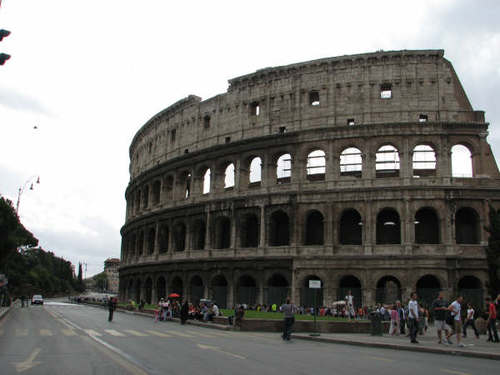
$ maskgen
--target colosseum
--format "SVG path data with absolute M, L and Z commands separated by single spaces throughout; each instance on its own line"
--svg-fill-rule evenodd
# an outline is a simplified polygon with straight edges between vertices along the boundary
M 408 298 L 413 289 L 428 303 L 439 289 L 461 294 L 480 304 L 489 280 L 485 252 L 489 206 L 500 208 L 500 175 L 487 138 L 489 128 L 482 111 L 474 111 L 450 61 L 444 58 L 444 50 L 404 50 L 335 57 L 264 69 L 230 80 L 227 92 L 203 101 L 194 94 L 180 100 L 149 119 L 137 132 L 130 146 L 130 181 L 125 193 L 127 205 L 125 226 L 121 230 L 120 298 L 153 302 L 174 292 L 193 302 L 210 297 L 224 308 L 243 303 L 250 305 L 280 303 L 288 296 L 302 306 L 311 306 L 316 292 L 321 306 L 343 299 L 351 289 L 357 306 Z M 320 280 L 320 290 L 309 289 L 309 280 Z

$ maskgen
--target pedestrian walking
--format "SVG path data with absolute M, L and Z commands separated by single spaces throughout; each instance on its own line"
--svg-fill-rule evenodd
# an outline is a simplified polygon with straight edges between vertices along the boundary
M 346 307 L 348 315 L 348 319 L 351 320 L 352 317 L 353 319 L 355 314 L 354 311 L 354 297 L 352 296 L 352 292 L 353 291 L 349 290 L 347 296 L 345 297 Z
M 400 300 L 396 301 L 396 308 L 398 312 L 399 318 L 400 330 L 400 334 L 405 335 L 406 317 L 405 309 L 402 306 Z
M 180 320 L 182 325 L 184 325 L 187 319 L 188 319 L 189 307 L 187 300 L 186 300 L 182 306 L 180 312 Z
M 416 339 L 418 327 L 419 317 L 419 309 L 417 299 L 417 295 L 414 291 L 411 295 L 410 300 L 408 304 L 408 320 L 410 335 L 410 343 L 419 343 Z
M 399 336 L 400 334 L 400 320 L 398 311 L 396 305 L 393 305 L 390 311 L 390 319 L 391 317 L 389 333 L 391 335 L 397 334 L 395 335 Z
M 280 308 L 284 315 L 283 330 L 282 339 L 285 340 L 290 340 L 293 326 L 295 320 L 294 316 L 296 309 L 295 305 L 289 301 L 291 299 L 287 299 L 285 304 L 283 304 Z
M 434 316 L 434 325 L 437 330 L 438 340 L 438 344 L 443 344 L 442 335 L 443 330 L 445 334 L 445 340 L 448 344 L 447 339 L 449 331 L 446 322 L 446 315 L 448 310 L 447 308 L 449 304 L 444 298 L 444 292 L 440 291 L 436 300 L 433 301 L 431 309 Z
M 463 302 L 463 297 L 458 295 L 457 299 L 447 308 L 450 312 L 453 319 L 453 329 L 447 336 L 447 340 L 449 344 L 450 340 L 450 337 L 455 334 L 457 339 L 457 347 L 462 347 L 466 346 L 461 342 L 462 327 L 461 314 L 461 305 Z
M 488 337 L 487 341 L 492 342 L 498 343 L 499 339 L 497 330 L 496 326 L 497 312 L 496 308 L 495 303 L 493 303 L 489 297 L 486 297 L 486 302 L 488 310 L 488 316 L 487 325 L 488 333 Z
M 463 326 L 463 337 L 466 338 L 467 336 L 467 327 L 470 326 L 473 328 L 476 338 L 479 339 L 479 333 L 475 325 L 475 311 L 472 305 L 468 304 L 467 308 L 467 312 L 465 324 Z
M 109 297 L 108 300 L 108 312 L 109 312 L 108 316 L 108 320 L 110 323 L 113 319 L 113 315 L 116 308 L 116 299 L 114 298 Z

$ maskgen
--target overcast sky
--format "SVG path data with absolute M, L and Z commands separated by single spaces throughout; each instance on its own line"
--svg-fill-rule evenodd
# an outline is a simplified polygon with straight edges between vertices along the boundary
M 23 223 L 39 240 L 42 247 L 77 264 L 80 260 L 88 264 L 87 276 L 101 272 L 105 258 L 120 256 L 120 228 L 124 224 L 125 210 L 124 192 L 128 182 L 128 148 L 135 133 L 153 115 L 189 94 L 194 94 L 206 99 L 227 90 L 227 80 L 265 67 L 283 65 L 320 58 L 382 50 L 418 49 L 444 49 L 446 58 L 452 62 L 474 108 L 485 111 L 490 127 L 489 141 L 498 160 L 500 160 L 500 22 L 500 1 L 489 0 L 437 1 L 271 1 L 232 1 L 92 0 L 80 1 L 58 0 L 3 0 L 0 10 L 0 27 L 11 31 L 11 35 L 0 43 L 0 51 L 13 55 L 0 70 L 0 193 L 16 202 L 19 187 L 33 176 L 40 176 L 41 183 L 32 191 L 27 188 L 21 197 L 20 216 Z

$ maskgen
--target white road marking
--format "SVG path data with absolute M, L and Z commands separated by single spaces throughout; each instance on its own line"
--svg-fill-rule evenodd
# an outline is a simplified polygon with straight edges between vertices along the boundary
M 188 330 L 187 332 L 190 334 L 201 337 L 208 338 L 212 338 L 216 337 L 216 336 L 209 334 L 193 331 Z
M 461 372 L 462 371 L 457 371 L 445 369 L 440 369 L 440 371 L 451 374 L 458 375 L 470 375 L 469 373 Z
M 102 334 L 91 329 L 83 329 L 84 333 L 85 331 L 89 336 L 98 337 L 102 336 Z
M 40 335 L 43 336 L 53 336 L 53 334 L 51 330 L 45 329 L 40 329 Z
M 109 334 L 113 336 L 120 337 L 125 337 L 126 335 L 122 333 L 115 330 L 109 329 L 105 329 L 104 331 Z
M 177 336 L 189 338 L 193 338 L 195 336 L 188 334 L 176 331 L 169 331 L 169 333 Z
M 28 335 L 28 329 L 16 329 L 16 334 L 15 332 L 16 337 L 23 337 Z
M 228 352 L 222 350 L 218 347 L 217 346 L 213 346 L 207 345 L 197 344 L 197 346 L 201 349 L 206 350 L 210 350 L 224 354 L 238 359 L 246 359 L 246 358 L 240 355 Z
M 23 372 L 30 369 L 35 366 L 36 366 L 42 363 L 38 361 L 34 361 L 40 352 L 42 348 L 36 348 L 25 361 L 21 362 L 13 363 L 15 365 L 17 373 L 18 372 Z
M 145 331 L 152 335 L 160 337 L 172 337 L 171 335 L 161 332 L 151 330 L 147 330 Z
M 76 330 L 70 329 L 62 329 L 62 333 L 66 336 L 75 336 L 78 334 L 74 331 Z
M 141 337 L 145 337 L 149 335 L 135 330 L 123 330 L 126 332 L 134 336 Z

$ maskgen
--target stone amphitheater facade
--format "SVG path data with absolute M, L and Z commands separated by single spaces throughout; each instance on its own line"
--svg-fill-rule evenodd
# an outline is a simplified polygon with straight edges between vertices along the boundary
M 308 288 L 308 280 L 320 280 L 319 304 L 327 305 L 342 298 L 352 289 L 356 304 L 368 305 L 408 298 L 413 289 L 428 303 L 440 288 L 451 294 L 462 293 L 479 304 L 488 279 L 485 252 L 489 205 L 500 209 L 500 175 L 487 139 L 488 128 L 483 111 L 474 111 L 452 66 L 441 50 L 405 50 L 336 57 L 265 69 L 230 80 L 227 92 L 203 101 L 198 96 L 188 96 L 155 115 L 137 132 L 130 146 L 130 182 L 126 190 L 126 221 L 123 227 L 120 278 L 120 298 L 153 302 L 174 292 L 194 302 L 202 298 L 212 298 L 221 305 L 281 303 L 288 295 L 295 303 L 310 306 L 313 302 L 313 290 Z

